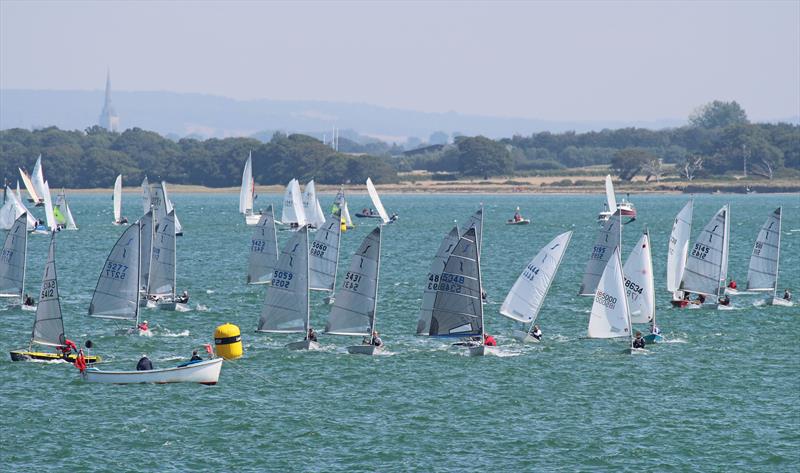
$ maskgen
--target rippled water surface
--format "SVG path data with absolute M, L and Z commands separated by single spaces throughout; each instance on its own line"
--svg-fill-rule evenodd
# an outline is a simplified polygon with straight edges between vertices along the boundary
M 266 289 L 243 284 L 250 231 L 236 212 L 236 195 L 173 194 L 186 235 L 178 239 L 178 287 L 191 293 L 191 313 L 144 311 L 154 331 L 153 337 L 114 337 L 115 323 L 85 316 L 100 268 L 122 228 L 112 226 L 110 195 L 71 195 L 70 204 L 81 230 L 58 234 L 57 262 L 67 336 L 75 340 L 91 339 L 109 367 L 132 370 L 143 352 L 159 367 L 173 366 L 212 338 L 215 326 L 228 322 L 241 326 L 246 353 L 242 359 L 224 364 L 218 386 L 180 385 L 109 386 L 84 384 L 71 364 L 12 363 L 6 354 L 0 363 L 0 468 L 4 471 L 294 471 L 797 471 L 800 467 L 800 348 L 796 338 L 800 309 L 758 305 L 762 296 L 738 295 L 732 311 L 670 309 L 665 288 L 666 247 L 672 220 L 688 198 L 684 196 L 633 196 L 641 218 L 625 227 L 625 245 L 629 250 L 647 224 L 654 246 L 658 317 L 667 342 L 636 356 L 623 354 L 624 342 L 583 340 L 592 299 L 575 297 L 597 227 L 595 216 L 602 206 L 601 196 L 461 195 L 385 195 L 383 204 L 402 218 L 384 232 L 377 324 L 390 352 L 385 356 L 363 357 L 346 354 L 347 337 L 322 336 L 322 352 L 288 352 L 283 346 L 299 336 L 253 334 Z M 455 219 L 462 221 L 483 202 L 486 212 L 481 274 L 490 300 L 486 307 L 486 325 L 501 343 L 500 357 L 470 358 L 442 341 L 413 336 L 422 287 L 430 259 Z M 780 284 L 800 295 L 800 197 L 793 195 L 703 196 L 695 198 L 694 236 L 723 204 L 732 203 L 730 274 L 743 283 L 757 230 L 775 207 L 784 205 Z M 515 324 L 497 315 L 501 301 L 528 260 L 555 235 L 569 229 L 575 232 L 539 320 L 547 340 L 536 346 L 519 346 L 509 335 Z M 0 343 L 5 351 L 27 347 L 33 315 L 13 309 L 0 309 Z M 47 237 L 30 236 L 27 285 L 36 294 L 46 256 Z M 351 254 L 372 227 L 363 221 L 343 235 L 341 276 Z M 313 294 L 312 325 L 322 329 L 328 310 L 319 294 Z M 518 204 L 534 224 L 522 228 L 502 224 Z M 139 194 L 126 194 L 125 213 L 131 218 L 141 211 Z M 352 195 L 349 208 L 359 209 L 368 203 L 365 195 Z M 258 202 L 280 204 L 280 196 L 264 195 Z M 323 206 L 327 208 L 333 196 L 324 195 Z

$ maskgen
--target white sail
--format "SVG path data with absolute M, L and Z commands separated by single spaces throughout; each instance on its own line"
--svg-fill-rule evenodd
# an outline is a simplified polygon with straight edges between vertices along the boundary
M 143 180 L 141 185 L 142 189 L 142 193 L 143 213 L 147 213 L 151 208 L 152 203 L 150 187 L 147 176 L 145 176 Z
M 33 327 L 31 342 L 44 345 L 55 346 L 62 346 L 65 341 L 64 330 L 57 278 L 55 256 L 55 232 L 52 232 L 47 262 L 42 279 L 42 284 Z
M 36 219 L 33 217 L 19 197 L 18 193 L 11 192 L 7 192 L 8 199 L 0 211 L 0 229 L 7 230 L 11 229 L 14 223 L 21 215 L 26 214 L 26 218 L 27 224 L 26 229 L 30 231 L 34 229 L 36 225 Z
M 718 295 L 721 282 L 725 281 L 726 275 L 723 270 L 727 268 L 727 262 L 722 261 L 727 258 L 727 229 L 728 205 L 720 209 L 704 228 L 698 237 L 689 253 L 680 289 L 689 292 L 707 295 Z
M 64 201 L 64 205 L 66 221 L 66 230 L 78 230 L 76 223 L 69 207 L 68 203 L 65 197 Z
M 31 201 L 35 204 L 42 202 L 42 198 L 37 192 L 33 184 L 30 176 L 23 169 L 19 169 L 19 172 L 22 179 L 25 187 L 30 197 Z M 18 191 L 18 197 L 21 201 L 21 196 Z
M 147 292 L 148 284 L 150 273 L 150 262 L 152 254 L 152 245 L 154 238 L 154 230 L 153 213 L 151 209 L 139 220 L 140 230 L 140 257 L 139 284 L 140 292 Z
M 370 178 L 368 176 L 366 183 L 367 189 L 372 202 L 375 208 L 379 214 L 384 224 L 389 222 L 389 217 L 386 211 Z
M 174 210 L 174 206 L 168 195 L 166 182 L 162 180 L 161 187 L 161 191 L 163 195 L 164 207 L 166 213 L 172 212 Z M 175 230 L 176 235 L 182 235 L 183 233 L 182 225 L 178 218 L 176 213 L 174 218 L 174 222 Z
M 46 190 L 49 194 L 49 188 L 45 186 L 46 182 L 44 179 L 42 166 L 41 161 L 41 155 L 39 155 L 35 164 L 33 171 L 31 175 L 31 181 L 33 186 L 41 200 L 45 198 L 45 194 Z
M 162 181 L 161 183 L 154 183 L 149 185 L 149 192 L 147 193 L 151 207 L 152 205 L 154 219 L 157 223 L 165 219 L 167 214 L 173 211 L 173 206 L 168 197 L 166 183 Z M 182 228 L 179 221 L 175 215 L 173 228 L 176 234 L 182 234 Z
M 122 234 L 112 248 L 101 270 L 89 308 L 88 315 L 94 317 L 115 319 L 136 320 L 138 316 L 139 287 L 138 286 L 140 266 L 141 222 L 137 222 L 129 226 Z
M 326 334 L 368 336 L 373 332 L 376 310 L 381 248 L 381 229 L 379 225 L 369 234 L 365 238 L 351 259 L 350 267 L 342 282 L 341 287 L 328 318 L 325 330 Z
M 44 182 L 43 195 L 44 200 L 46 221 L 48 228 L 52 231 L 57 231 L 57 224 L 53 210 L 51 196 L 48 183 Z
M 605 183 L 605 187 L 608 209 L 609 212 L 615 212 L 617 209 L 617 204 L 613 185 L 610 173 L 609 175 L 606 176 Z
M 245 163 L 245 164 L 242 176 L 241 186 L 239 200 L 239 212 L 245 214 L 252 213 L 254 201 L 254 183 L 252 173 L 252 153 L 251 151 Z
M 257 330 L 261 332 L 296 333 L 306 333 L 309 323 L 308 252 L 308 228 L 304 224 L 282 250 L 272 278 L 271 285 L 268 287 Z
M 316 196 L 315 185 L 314 181 L 310 180 L 306 186 L 302 198 L 303 210 L 305 214 L 307 223 L 311 225 L 315 228 L 319 228 L 324 224 L 326 220 L 320 205 Z
M 122 215 L 121 211 L 122 207 L 122 176 L 120 173 L 115 180 L 113 195 L 113 200 L 114 222 L 120 222 Z
M 457 227 L 453 227 L 449 233 L 444 237 L 432 261 L 426 280 L 419 312 L 417 329 L 416 333 L 419 335 L 428 335 L 430 331 L 430 325 L 433 308 L 442 272 L 444 269 L 448 258 L 451 252 L 458 242 L 459 238 L 459 231 Z
M 170 297 L 174 299 L 175 291 L 176 267 L 176 248 L 174 209 L 161 220 L 157 220 L 157 225 L 154 233 L 150 263 L 150 269 L 147 294 L 151 296 L 164 297 Z
M 771 213 L 757 235 L 749 265 L 747 280 L 747 290 L 756 291 L 770 291 L 774 293 L 777 289 L 777 284 L 780 250 L 782 208 L 778 207 L 775 211 Z
M 273 271 L 278 259 L 278 247 L 273 210 L 272 204 L 262 213 L 251 239 L 247 277 L 247 284 L 262 284 L 269 283 L 273 276 Z
M 285 224 L 296 223 L 297 219 L 294 208 L 293 186 L 297 179 L 292 179 L 287 185 L 284 195 L 282 209 L 281 222 Z
M 618 248 L 614 248 L 612 256 L 608 262 L 596 289 L 595 296 L 591 311 L 588 328 L 588 338 L 607 338 L 630 337 L 631 331 L 631 321 L 623 279 L 623 275 Z
M 619 247 L 621 236 L 621 222 L 620 213 L 617 209 L 599 230 L 583 276 L 582 283 L 578 295 L 586 296 L 593 295 L 603 272 L 614 251 Z
M 309 286 L 311 290 L 315 290 L 333 292 L 335 287 L 336 274 L 338 266 L 341 232 L 341 225 L 339 219 L 332 216 L 327 223 L 320 227 L 316 234 L 315 238 L 310 247 L 309 262 Z
M 345 221 L 345 223 L 347 228 L 351 228 L 354 226 L 353 223 L 346 200 L 343 204 L 342 211 L 342 215 Z
M 655 290 L 649 234 L 646 230 L 629 255 L 623 268 L 625 286 L 632 323 L 647 323 L 654 319 L 655 313 Z
M 541 249 L 537 254 L 527 265 L 516 281 L 507 295 L 500 309 L 500 314 L 518 322 L 527 323 L 533 323 L 536 319 L 561 262 L 564 253 L 571 239 L 572 232 L 568 231 L 559 235 Z
M 449 255 L 439 281 L 432 311 L 429 335 L 434 336 L 471 336 L 483 334 L 483 318 L 478 247 L 476 243 L 476 230 L 472 228 L 459 238 L 458 242 Z
M 62 188 L 62 192 L 57 197 L 54 209 L 54 213 L 57 223 L 63 226 L 67 230 L 78 230 L 77 226 L 73 217 L 67 201 L 65 192 Z
M 0 257 L 0 297 L 18 297 L 22 298 L 24 294 L 24 285 L 26 265 L 27 243 L 27 214 L 24 214 L 15 220 L 10 230 L 7 234 L 4 242 L 2 254 Z
M 16 185 L 16 196 L 18 201 L 21 202 L 22 202 L 22 197 L 20 189 L 19 180 L 17 180 Z
M 667 290 L 674 293 L 679 289 L 687 259 L 691 228 L 693 209 L 693 200 L 689 200 L 675 218 L 668 246 L 667 271 Z

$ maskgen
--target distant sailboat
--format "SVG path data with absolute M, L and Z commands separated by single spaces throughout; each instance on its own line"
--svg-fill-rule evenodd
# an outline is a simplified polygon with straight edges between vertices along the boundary
M 310 180 L 306 186 L 302 198 L 303 207 L 307 223 L 314 229 L 320 228 L 326 221 L 325 217 L 318 199 L 316 195 L 315 184 L 313 180 Z
M 45 181 L 43 191 L 45 211 L 46 221 L 47 226 L 51 232 L 60 230 L 56 221 L 51 198 L 50 190 L 47 181 Z
M 305 340 L 291 343 L 286 346 L 294 350 L 313 350 L 319 348 L 319 344 L 307 338 L 307 334 L 310 327 L 308 245 L 308 227 L 304 224 L 287 243 L 282 250 L 263 304 L 257 331 L 269 333 L 304 333 Z
M 335 197 L 331 212 L 335 216 L 340 217 L 342 225 L 346 226 L 341 230 L 343 231 L 354 228 L 354 226 L 349 210 L 345 195 L 343 190 L 340 190 Z
M 21 306 L 24 304 L 24 287 L 26 270 L 27 242 L 28 235 L 26 230 L 27 220 L 27 214 L 23 213 L 15 221 L 5 238 L 2 253 L 2 257 L 0 257 L 0 297 L 7 298 L 19 298 Z
M 39 155 L 35 164 L 32 174 L 28 175 L 24 170 L 19 169 L 20 175 L 30 197 L 29 201 L 33 203 L 36 206 L 40 206 L 44 205 L 44 180 L 41 162 L 41 155 Z
M 681 284 L 680 290 L 715 297 L 713 303 L 717 304 L 722 293 L 722 288 L 727 278 L 729 234 L 729 208 L 726 204 L 720 209 L 703 229 L 688 256 Z M 719 306 L 718 308 L 728 307 L 730 306 Z
M 186 311 L 190 308 L 176 296 L 176 275 L 177 271 L 176 252 L 176 234 L 174 229 L 177 221 L 174 208 L 161 220 L 157 220 L 153 241 L 147 294 L 149 299 L 157 300 L 159 309 L 175 311 Z
M 78 229 L 66 198 L 65 190 L 63 188 L 62 191 L 57 197 L 54 209 L 54 214 L 55 214 L 57 223 L 63 228 L 67 230 L 78 230 Z
M 527 265 L 516 281 L 507 295 L 500 309 L 500 314 L 513 320 L 529 326 L 524 330 L 514 330 L 512 336 L 520 342 L 536 343 L 540 341 L 530 334 L 542 305 L 552 283 L 571 238 L 573 232 L 569 231 L 559 235 L 541 249 L 537 254 Z
M 679 290 L 687 260 L 692 221 L 693 209 L 693 200 L 689 200 L 675 218 L 668 246 L 667 269 L 667 290 L 672 293 L 672 304 L 678 306 L 685 305 L 683 293 Z
M 594 300 L 591 310 L 587 333 L 588 338 L 627 338 L 630 347 L 632 343 L 632 333 L 630 313 L 623 278 L 623 272 L 620 257 L 619 248 L 615 248 L 604 270 L 596 289 Z
M 287 186 L 284 196 L 281 220 L 280 224 L 289 225 L 291 229 L 296 230 L 307 224 L 308 222 L 303 206 L 302 195 L 299 183 L 296 179 L 292 179 Z
M 251 239 L 248 262 L 247 281 L 248 284 L 266 284 L 270 283 L 273 276 L 273 271 L 278 259 L 278 246 L 272 205 L 269 205 L 265 211 L 261 214 L 258 224 L 254 230 Z
M 793 302 L 778 297 L 777 292 L 778 288 L 777 284 L 779 267 L 781 238 L 782 207 L 778 207 L 769 216 L 757 235 L 749 265 L 747 281 L 747 291 L 757 291 L 772 292 L 772 298 L 767 300 L 767 304 L 786 306 L 792 306 Z
M 600 212 L 598 216 L 598 221 L 603 222 L 607 221 L 618 209 L 623 217 L 629 217 L 632 219 L 636 219 L 636 210 L 633 204 L 624 199 L 619 203 L 617 203 L 611 175 L 607 175 L 605 180 L 606 202 L 606 210 Z
M 173 209 L 173 205 L 168 196 L 166 183 L 164 182 L 147 185 L 147 177 L 143 182 L 143 201 L 145 208 L 144 213 L 148 212 L 152 207 L 153 211 L 153 216 L 156 222 L 162 221 Z M 181 223 L 175 215 L 174 229 L 176 236 L 183 236 L 183 230 Z
M 582 283 L 578 295 L 583 296 L 593 296 L 597 287 L 597 285 L 613 253 L 621 245 L 621 220 L 620 213 L 618 210 L 604 222 L 598 233 L 583 275 Z
M 368 218 L 380 218 L 384 224 L 389 223 L 390 219 L 370 178 L 368 177 L 366 181 L 367 190 L 373 205 L 376 209 L 377 215 L 373 215 L 372 212 L 368 213 L 363 212 L 356 214 L 357 217 Z
M 120 173 L 116 178 L 114 187 L 113 196 L 114 225 L 128 224 L 127 218 L 122 217 L 122 176 Z M 149 202 L 148 207 L 145 211 L 146 213 L 149 209 Z
M 260 219 L 260 214 L 254 213 L 255 187 L 252 171 L 252 152 L 250 152 L 244 166 L 240 191 L 239 202 L 239 212 L 245 215 L 246 225 L 257 225 Z
M 317 231 L 315 239 L 310 245 L 309 264 L 309 290 L 324 291 L 330 294 L 326 299 L 326 303 L 331 303 L 335 300 L 334 295 L 336 276 L 339 261 L 341 230 L 341 224 L 333 215 L 332 218 Z
M 375 326 L 381 250 L 381 228 L 379 225 L 366 237 L 353 255 L 349 269 L 344 278 L 337 298 L 329 315 L 325 332 L 334 335 L 361 336 L 366 341 L 371 341 Z M 384 347 L 366 343 L 346 347 L 349 353 L 356 354 L 374 355 L 380 353 Z

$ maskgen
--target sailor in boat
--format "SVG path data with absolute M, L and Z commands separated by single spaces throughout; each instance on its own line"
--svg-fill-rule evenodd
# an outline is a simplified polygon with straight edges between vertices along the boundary
M 705 301 L 706 297 L 702 294 L 699 294 L 696 300 L 690 301 L 691 304 L 696 305 L 701 305 L 705 303 Z
M 136 366 L 137 371 L 141 371 L 154 370 L 153 365 L 151 361 L 147 356 L 146 354 L 143 354 L 139 361 L 138 360 L 137 367 Z
M 186 304 L 189 300 L 189 296 L 188 291 L 184 290 L 181 296 L 176 297 L 176 302 Z
M 123 217 L 125 216 L 121 217 L 119 221 L 116 222 L 116 223 L 121 225 L 123 224 L 127 224 L 128 222 L 128 221 L 127 217 Z
M 538 325 L 534 325 L 531 330 L 530 335 L 537 340 L 541 340 L 543 334 Z
M 727 287 L 731 289 L 737 289 L 737 283 L 731 276 L 730 281 Z
M 35 306 L 35 302 L 33 298 L 28 294 L 25 294 L 23 301 L 23 305 L 31 307 Z
M 484 336 L 484 344 L 485 346 L 489 346 L 496 347 L 497 343 L 495 339 L 491 334 L 485 333 Z
M 389 223 L 393 223 L 397 221 L 399 217 L 397 214 L 398 213 L 393 213 L 390 218 L 389 221 Z
M 372 214 L 372 210 L 369 208 L 364 208 L 363 210 L 362 208 L 361 214 L 365 216 L 371 216 Z
M 148 321 L 146 320 L 142 321 L 144 322 L 139 323 L 137 327 L 140 332 L 148 332 L 149 330 Z
M 656 322 L 652 322 L 650 328 L 650 333 L 654 335 L 660 335 L 661 331 L 660 330 L 655 323 Z
M 637 331 L 632 346 L 635 349 L 644 349 L 645 347 L 645 341 L 642 337 L 641 331 Z
M 371 339 L 369 344 L 379 347 L 383 345 L 382 339 L 380 337 L 378 332 L 373 330 Z
M 69 339 L 65 339 L 63 346 L 59 346 L 58 349 L 63 358 L 66 360 L 71 353 L 77 353 L 78 349 L 76 345 L 73 341 Z
M 519 222 L 523 220 L 523 218 L 521 215 L 519 206 L 518 208 L 517 206 L 513 217 L 510 221 L 515 223 Z
M 318 338 L 316 333 L 313 328 L 309 327 L 306 339 L 307 340 L 314 342 L 318 342 Z
M 683 293 L 683 298 L 679 300 L 672 300 L 671 303 L 674 307 L 684 308 L 690 304 L 691 303 L 690 298 L 691 293 L 687 291 Z
M 792 299 L 792 295 L 788 288 L 786 288 L 783 297 L 783 299 L 787 301 L 791 301 Z
M 721 296 L 718 301 L 718 304 L 724 306 L 729 306 L 730 304 L 730 297 L 726 294 L 722 296 Z

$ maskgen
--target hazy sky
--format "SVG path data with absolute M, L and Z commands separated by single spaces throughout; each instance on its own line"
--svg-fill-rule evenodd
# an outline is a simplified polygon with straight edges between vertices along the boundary
M 303 99 L 358 102 L 415 110 L 565 120 L 645 120 L 686 117 L 699 105 L 715 99 L 739 101 L 753 120 L 800 116 L 800 1 L 632 2 L 323 2 L 101 2 L 0 0 L 0 88 L 100 90 L 104 85 L 106 67 L 111 67 L 113 87 L 118 90 L 158 90 L 205 93 L 243 99 Z

